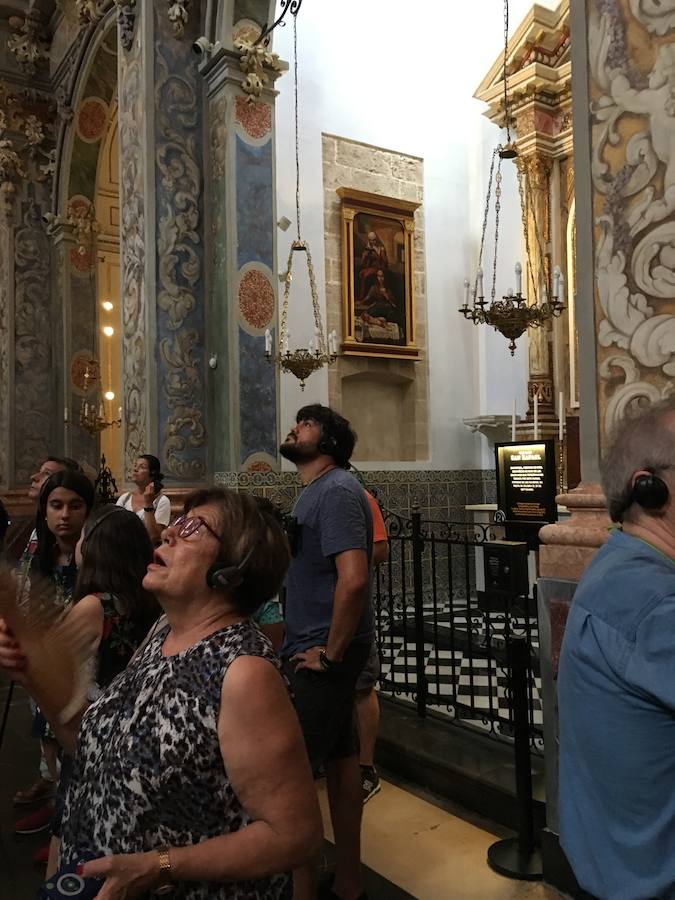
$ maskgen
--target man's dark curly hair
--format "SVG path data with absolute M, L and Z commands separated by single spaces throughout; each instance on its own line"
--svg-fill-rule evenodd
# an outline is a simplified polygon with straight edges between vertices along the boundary
M 321 426 L 321 451 L 332 457 L 338 466 L 345 468 L 349 462 L 353 452 L 357 437 L 348 420 L 330 408 L 319 404 L 311 404 L 301 408 L 296 415 L 296 423 L 312 419 Z

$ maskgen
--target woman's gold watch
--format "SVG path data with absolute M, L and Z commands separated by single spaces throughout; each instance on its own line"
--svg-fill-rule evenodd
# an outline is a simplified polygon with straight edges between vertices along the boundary
M 162 847 L 157 849 L 159 862 L 160 878 L 158 886 L 154 892 L 158 895 L 167 895 L 173 891 L 174 885 L 171 876 L 171 863 L 168 847 Z

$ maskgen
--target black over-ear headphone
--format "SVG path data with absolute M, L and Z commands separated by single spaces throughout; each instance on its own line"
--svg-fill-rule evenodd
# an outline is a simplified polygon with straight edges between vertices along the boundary
M 213 589 L 224 589 L 222 588 L 234 589 L 243 583 L 243 570 L 254 552 L 257 540 L 239 564 L 235 566 L 227 566 L 222 561 L 214 563 L 208 570 L 206 576 L 207 585 Z
M 321 423 L 321 434 L 317 446 L 320 453 L 327 455 L 333 456 L 337 446 L 337 439 L 332 435 L 326 433 L 325 426 Z
M 634 502 L 647 510 L 658 510 L 664 507 L 668 501 L 669 497 L 669 490 L 664 480 L 649 469 L 649 474 L 642 474 L 637 476 L 634 482 L 631 495 L 631 503 Z

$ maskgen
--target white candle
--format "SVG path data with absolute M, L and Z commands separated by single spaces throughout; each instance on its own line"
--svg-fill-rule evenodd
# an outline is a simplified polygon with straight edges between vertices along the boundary
M 308 352 L 313 355 L 315 347 L 315 342 L 313 337 L 309 339 L 308 346 Z
M 559 404 L 558 408 L 559 428 L 559 439 L 562 443 L 564 436 L 564 395 L 561 390 L 559 393 Z
M 561 275 L 561 271 L 559 266 L 555 266 L 553 273 L 553 297 L 559 297 L 559 292 Z
M 514 396 L 512 406 L 511 429 L 511 438 L 512 442 L 516 442 L 516 399 Z
M 122 406 L 119 406 L 118 409 L 118 418 L 121 423 L 122 417 Z
M 64 408 L 64 423 L 68 424 L 68 408 L 66 405 Z
M 104 407 L 103 402 L 101 402 L 99 408 L 99 419 L 103 419 L 105 414 L 104 411 Z
M 514 294 L 513 288 L 509 287 L 507 290 L 507 297 L 511 298 Z
M 268 328 L 265 332 L 265 350 L 266 354 L 271 354 L 272 350 L 272 338 L 270 329 Z
M 464 278 L 464 303 L 467 307 L 469 305 L 470 297 L 470 282 L 468 278 Z
M 483 285 L 483 273 L 482 268 L 479 267 L 477 271 L 477 296 L 481 298 L 484 296 Z
M 516 294 L 521 296 L 522 290 L 522 267 L 519 261 L 515 265 L 516 289 Z
M 558 299 L 562 304 L 565 299 L 565 283 L 564 278 L 560 272 L 559 283 L 559 288 Z
M 284 354 L 289 352 L 289 345 L 290 333 L 288 332 L 284 335 L 283 340 L 283 352 Z
M 85 419 L 87 418 L 88 414 L 88 404 L 89 403 L 85 402 L 84 407 L 84 415 Z
M 538 397 L 536 394 L 534 397 L 534 439 L 538 441 L 539 435 L 539 431 L 538 408 Z

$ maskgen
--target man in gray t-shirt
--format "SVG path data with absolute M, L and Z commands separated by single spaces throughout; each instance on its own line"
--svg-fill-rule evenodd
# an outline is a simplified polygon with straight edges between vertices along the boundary
M 304 488 L 293 512 L 297 521 L 292 549 L 293 557 L 286 581 L 286 635 L 281 653 L 313 768 L 325 765 L 338 860 L 333 888 L 333 897 L 360 897 L 363 890 L 360 867 L 360 835 L 362 793 L 354 715 L 356 680 L 367 660 L 373 635 L 369 595 L 369 572 L 372 548 L 372 516 L 366 495 L 356 479 L 343 469 L 351 457 L 356 438 L 346 419 L 328 408 L 315 404 L 300 409 L 293 428 L 280 448 L 283 455 L 297 466 Z M 309 867 L 295 872 L 294 900 L 309 900 L 316 896 L 315 874 Z

